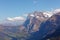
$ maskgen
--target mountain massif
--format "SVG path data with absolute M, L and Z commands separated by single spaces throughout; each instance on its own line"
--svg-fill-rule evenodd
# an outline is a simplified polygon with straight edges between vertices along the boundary
M 0 40 L 60 40 L 60 12 L 53 14 L 54 13 L 44 12 L 38 12 L 36 11 L 28 15 L 26 20 L 25 21 L 22 25 L 12 26 L 8 26 L 0 24 Z

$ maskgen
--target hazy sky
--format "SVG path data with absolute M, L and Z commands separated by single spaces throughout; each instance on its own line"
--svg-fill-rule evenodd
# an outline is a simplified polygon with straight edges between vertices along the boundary
M 32 12 L 36 10 L 40 11 L 41 10 L 49 10 L 53 9 L 60 8 L 60 0 L 0 0 L 0 20 L 4 19 L 8 17 L 13 17 L 20 16 L 26 13 Z

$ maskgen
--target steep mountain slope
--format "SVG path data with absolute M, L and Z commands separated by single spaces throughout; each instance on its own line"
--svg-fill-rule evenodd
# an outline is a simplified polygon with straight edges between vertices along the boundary
M 46 25 L 43 26 L 47 27 L 51 27 L 53 29 L 50 29 L 48 33 L 46 34 L 49 34 L 45 37 L 50 38 L 55 38 L 53 37 L 57 38 L 56 37 L 58 38 L 56 40 L 58 39 L 59 40 L 58 36 L 59 38 L 60 34 L 60 12 L 58 12 L 58 13 L 54 15 L 45 22 L 49 22 L 48 23 L 48 26 L 47 23 L 45 23 Z
M 44 22 L 42 22 L 39 28 L 39 31 L 32 33 L 32 35 L 30 39 L 31 40 L 31 39 L 36 40 L 45 40 L 49 39 L 53 40 L 51 39 L 56 40 L 58 40 L 52 38 L 56 37 L 59 39 L 58 37 L 60 36 L 60 12 L 54 15 Z
M 24 26 L 26 27 L 29 32 L 34 32 L 38 31 L 41 23 L 45 21 L 49 18 L 48 15 L 46 17 L 45 14 L 42 12 L 35 12 L 33 13 L 28 15 L 27 19 L 23 25 Z

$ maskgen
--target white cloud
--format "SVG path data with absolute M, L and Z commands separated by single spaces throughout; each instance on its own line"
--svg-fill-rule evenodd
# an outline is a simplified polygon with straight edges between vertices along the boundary
M 13 21 L 13 19 L 9 17 L 8 16 L 7 20 L 12 21 Z
M 12 17 L 14 18 L 8 17 L 7 20 L 10 21 L 24 21 L 25 19 L 25 18 L 20 16 L 18 17 Z

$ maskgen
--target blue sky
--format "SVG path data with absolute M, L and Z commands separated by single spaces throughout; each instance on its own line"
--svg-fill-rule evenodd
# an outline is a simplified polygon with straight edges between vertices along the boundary
M 8 17 L 13 17 L 20 16 L 24 14 L 32 12 L 36 10 L 38 11 L 43 10 L 49 10 L 53 9 L 60 8 L 60 0 L 0 0 L 0 20 L 2 20 Z

